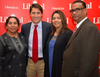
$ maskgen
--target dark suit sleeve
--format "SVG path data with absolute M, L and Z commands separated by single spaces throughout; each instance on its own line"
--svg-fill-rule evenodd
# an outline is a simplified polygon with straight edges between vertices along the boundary
M 25 32 L 26 34 L 29 29 L 28 26 L 29 26 L 28 22 L 27 24 L 23 24 L 21 28 L 21 34 L 23 34 L 25 36 L 26 35 Z
M 0 77 L 2 77 L 2 62 L 3 58 L 4 46 L 0 38 Z
M 79 72 L 79 76 L 77 77 L 93 77 L 91 75 L 93 71 L 96 71 L 93 69 L 98 69 L 98 65 L 99 53 L 100 41 L 99 43 L 100 39 L 100 34 L 97 28 L 96 28 L 92 26 L 90 27 L 89 27 L 86 29 L 85 30 L 82 34 L 81 36 L 81 40 L 78 40 L 82 43 L 80 43 L 81 49 L 80 53 L 81 51 L 80 56 L 80 65 L 79 68 L 80 66 Z
M 23 32 L 23 26 L 22 24 L 21 30 L 21 34 L 25 34 Z

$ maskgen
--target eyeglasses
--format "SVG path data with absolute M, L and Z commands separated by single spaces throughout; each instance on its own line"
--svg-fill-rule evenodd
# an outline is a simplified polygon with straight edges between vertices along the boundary
M 74 9 L 70 10 L 70 13 L 73 13 L 75 11 L 77 13 L 81 10 L 85 8 L 76 8 L 77 9 L 73 10 Z

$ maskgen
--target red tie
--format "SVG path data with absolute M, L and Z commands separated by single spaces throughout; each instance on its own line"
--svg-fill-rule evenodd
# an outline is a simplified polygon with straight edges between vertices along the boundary
M 76 32 L 77 28 L 76 26 L 73 32 L 73 34 Z
M 35 27 L 33 35 L 33 46 L 32 55 L 32 59 L 35 64 L 38 60 L 38 38 L 37 29 L 36 29 L 38 25 L 35 25 Z

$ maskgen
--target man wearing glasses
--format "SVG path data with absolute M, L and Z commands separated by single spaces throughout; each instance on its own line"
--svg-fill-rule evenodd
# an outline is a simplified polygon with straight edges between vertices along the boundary
M 99 58 L 100 42 L 100 34 L 98 29 L 96 25 L 91 22 L 87 17 L 87 13 L 86 4 L 82 1 L 75 1 L 72 3 L 72 7 L 70 12 L 71 12 L 72 17 L 77 24 L 76 27 L 77 29 L 76 30 L 70 39 L 65 49 L 65 51 L 63 55 L 63 59 L 62 72 L 62 77 L 99 77 L 99 67 L 98 69 Z

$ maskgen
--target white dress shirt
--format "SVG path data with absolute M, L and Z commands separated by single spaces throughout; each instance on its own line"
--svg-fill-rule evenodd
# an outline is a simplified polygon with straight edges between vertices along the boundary
M 38 58 L 42 58 L 43 56 L 42 42 L 42 22 L 41 20 L 39 24 L 36 24 L 39 26 L 37 26 L 38 40 Z M 31 57 L 32 57 L 32 49 L 33 45 L 32 47 L 33 43 L 33 33 L 35 26 L 33 25 L 36 25 L 32 22 L 30 29 L 30 32 L 28 42 L 28 47 L 29 45 L 28 50 L 28 56 Z
M 82 20 L 76 25 L 77 29 L 78 29 L 81 24 L 88 18 L 86 17 Z

